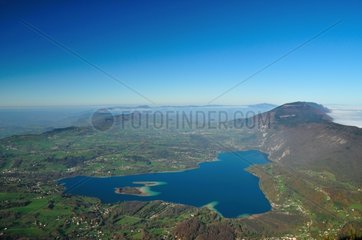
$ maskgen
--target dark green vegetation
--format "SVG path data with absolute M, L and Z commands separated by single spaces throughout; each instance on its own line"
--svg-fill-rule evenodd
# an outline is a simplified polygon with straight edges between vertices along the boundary
M 0 140 L 1 191 L 0 196 L 0 235 L 5 238 L 27 237 L 32 238 L 60 238 L 109 239 L 158 239 L 162 238 L 201 239 L 233 239 L 238 237 L 248 239 L 295 237 L 302 239 L 346 239 L 361 236 L 362 208 L 362 181 L 360 173 L 362 168 L 362 129 L 332 123 L 321 106 L 309 103 L 294 103 L 279 107 L 266 114 L 260 115 L 263 120 L 258 122 L 258 118 L 235 121 L 241 123 L 257 121 L 254 128 L 227 129 L 201 128 L 176 129 L 171 127 L 159 129 L 149 127 L 133 128 L 126 123 L 122 128 L 115 126 L 111 131 L 99 132 L 90 127 L 72 127 L 34 135 L 14 136 Z M 102 204 L 96 199 L 62 195 L 62 186 L 56 185 L 56 180 L 62 177 L 78 175 L 89 175 L 102 176 L 178 170 L 195 167 L 200 162 L 214 159 L 219 151 L 243 150 L 258 149 L 267 153 L 272 163 L 264 166 L 254 166 L 249 170 L 261 178 L 261 187 L 273 206 L 273 210 L 264 214 L 237 219 L 225 219 L 205 207 L 201 209 L 157 201 L 151 202 L 129 202 L 110 205 Z

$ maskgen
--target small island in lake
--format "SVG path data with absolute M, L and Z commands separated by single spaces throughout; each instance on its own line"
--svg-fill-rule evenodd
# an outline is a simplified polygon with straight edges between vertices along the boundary
M 120 194 L 130 195 L 139 196 L 144 196 L 142 197 L 150 196 L 154 196 L 160 194 L 157 192 L 155 192 L 150 189 L 150 187 L 154 186 L 163 185 L 167 183 L 161 182 L 133 182 L 133 184 L 141 184 L 144 186 L 138 187 L 137 186 L 131 187 L 132 186 L 119 187 L 115 188 L 115 193 Z
M 134 195 L 139 196 L 145 196 L 146 194 L 146 193 L 142 191 L 141 187 L 118 187 L 116 188 L 115 189 L 115 193 L 120 194 Z

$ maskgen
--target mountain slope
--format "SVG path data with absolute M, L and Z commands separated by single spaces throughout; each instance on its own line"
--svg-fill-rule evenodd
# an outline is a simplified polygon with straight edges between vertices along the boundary
M 352 237 L 362 234 L 362 224 L 354 224 L 361 221 L 362 211 L 361 171 L 362 167 L 362 129 L 337 124 L 332 122 L 332 118 L 327 114 L 328 110 L 321 105 L 307 102 L 296 102 L 286 104 L 265 113 L 257 115 L 251 118 L 234 120 L 230 125 L 245 126 L 256 135 L 256 148 L 268 154 L 272 163 L 264 166 L 254 166 L 248 169 L 260 178 L 260 184 L 263 191 L 272 204 L 273 210 L 267 213 L 240 220 L 251 229 L 266 229 L 278 232 L 286 232 L 282 230 L 287 226 L 289 232 L 299 233 L 292 236 L 303 239 L 357 239 Z M 346 238 L 345 229 L 350 229 Z
M 326 170 L 334 174 L 337 179 L 344 181 L 351 182 L 358 185 L 362 185 L 362 180 L 360 172 L 362 168 L 362 129 L 333 123 L 331 117 L 327 115 L 328 110 L 322 106 L 314 103 L 298 102 L 283 105 L 264 114 L 264 118 L 269 115 L 270 123 L 268 127 L 264 126 L 257 128 L 257 132 L 261 149 L 269 154 L 272 160 L 277 161 L 290 167 L 320 171 Z

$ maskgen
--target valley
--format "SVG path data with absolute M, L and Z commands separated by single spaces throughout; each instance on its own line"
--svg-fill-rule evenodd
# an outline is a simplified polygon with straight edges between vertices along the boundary
M 38 134 L 7 137 L 0 140 L 1 191 L 0 195 L 1 237 L 6 238 L 24 237 L 33 238 L 61 238 L 65 236 L 88 239 L 96 238 L 135 239 L 196 239 L 232 239 L 236 238 L 255 239 L 267 238 L 284 239 L 292 238 L 303 239 L 333 239 L 347 237 L 357 237 L 361 235 L 362 199 L 361 183 L 362 129 L 333 123 L 326 114 L 326 110 L 317 104 L 298 102 L 281 106 L 266 113 L 270 121 L 262 121 L 260 126 L 254 128 L 178 129 L 125 128 L 102 133 L 90 127 L 69 127 Z M 101 203 L 99 199 L 64 194 L 64 187 L 56 183 L 59 179 L 77 176 L 95 176 L 100 177 L 176 171 L 196 168 L 201 162 L 210 161 L 220 152 L 249 150 L 257 149 L 267 154 L 272 163 L 252 166 L 246 169 L 260 179 L 260 187 L 271 205 L 272 210 L 262 214 L 252 215 L 234 219 L 224 218 L 206 207 L 198 208 L 187 205 L 158 201 L 129 201 L 118 203 Z M 235 120 L 241 122 L 258 120 L 254 118 Z

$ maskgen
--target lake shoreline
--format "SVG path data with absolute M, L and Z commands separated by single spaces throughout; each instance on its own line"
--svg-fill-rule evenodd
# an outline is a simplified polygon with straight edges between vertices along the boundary
M 199 207 L 200 208 L 205 207 L 215 212 L 222 217 L 227 218 L 247 218 L 256 215 L 262 214 L 273 210 L 273 204 L 264 192 L 261 184 L 262 180 L 260 176 L 253 172 L 249 168 L 255 165 L 263 165 L 271 162 L 266 154 L 257 149 L 247 150 L 244 149 L 240 151 L 220 151 L 215 159 L 197 163 L 196 167 L 171 171 L 167 171 L 116 176 L 90 177 L 85 176 L 82 178 L 87 178 L 95 180 L 92 184 L 97 183 L 98 188 L 107 188 L 106 181 L 100 179 L 108 178 L 110 182 L 113 182 L 113 194 L 122 195 L 126 197 L 117 198 L 107 194 L 98 195 L 90 192 L 89 195 L 98 198 L 104 203 L 112 204 L 124 201 L 131 201 L 135 200 L 146 201 L 160 200 L 161 201 Z M 249 184 L 256 184 L 256 188 L 249 193 L 257 196 L 261 196 L 258 205 L 248 203 L 245 205 L 243 198 L 240 198 L 240 192 L 236 192 L 232 195 L 241 199 L 233 205 L 225 205 L 225 201 L 227 202 L 228 198 L 223 197 L 223 190 L 227 195 L 232 190 L 228 190 L 220 185 L 219 177 L 227 179 L 229 175 L 235 177 L 243 176 L 238 169 L 243 169 L 246 174 L 255 177 Z M 193 176 L 195 179 L 195 183 L 202 184 L 208 183 L 211 188 L 200 188 L 204 194 L 199 196 L 196 191 L 196 195 L 188 195 L 186 186 L 194 186 L 189 183 L 183 187 L 175 184 L 180 182 L 176 179 L 181 179 L 185 176 Z M 153 197 L 161 194 L 161 187 L 154 191 L 152 187 L 166 184 L 170 184 L 170 187 L 162 187 L 162 196 L 158 198 Z M 172 197 L 173 192 L 182 189 L 183 194 L 174 199 Z M 210 201 L 210 198 L 215 200 L 201 206 L 198 202 L 206 200 Z M 212 188 L 223 189 L 220 193 L 215 193 Z M 221 161 L 226 163 L 216 164 L 215 166 L 210 164 Z M 197 184 L 190 190 L 192 191 L 198 188 Z M 69 194 L 78 195 L 77 191 L 74 191 Z M 243 187 L 242 182 L 235 186 Z M 185 175 L 179 173 L 190 172 Z M 67 191 L 66 183 L 63 185 Z M 81 195 L 87 195 L 83 191 Z M 116 185 L 119 181 L 119 186 Z M 233 214 L 233 209 L 236 208 Z M 242 214 L 246 212 L 249 214 Z

